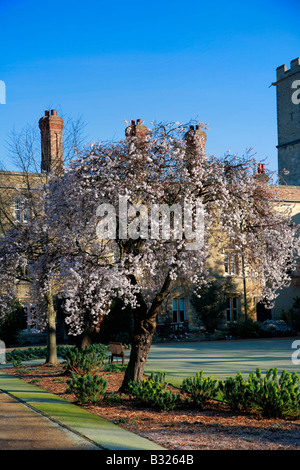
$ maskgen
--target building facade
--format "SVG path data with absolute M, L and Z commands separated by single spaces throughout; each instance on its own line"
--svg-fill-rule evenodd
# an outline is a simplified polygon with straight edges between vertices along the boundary
M 276 70 L 276 80 L 273 84 L 276 88 L 277 116 L 278 148 L 278 177 L 279 183 L 275 190 L 279 191 L 281 202 L 288 206 L 292 213 L 293 222 L 300 224 L 300 58 L 296 58 L 290 62 L 289 68 L 286 64 L 279 66 Z M 272 318 L 277 319 L 289 319 L 296 301 L 300 294 L 300 266 L 292 275 L 292 281 L 289 287 L 282 290 L 275 303 L 272 313 Z
M 64 123 L 63 119 L 57 116 L 56 110 L 46 111 L 44 116 L 39 121 L 39 126 L 41 134 L 41 151 L 40 172 L 20 171 L 0 171 L 0 234 L 4 235 L 12 227 L 16 227 L 21 224 L 26 225 L 34 209 L 35 197 L 38 193 L 39 189 L 47 180 L 47 175 L 50 171 L 60 174 L 63 170 L 63 131 Z M 30 312 L 29 283 L 24 280 L 19 280 L 16 286 L 16 296 L 24 307 L 24 318 L 22 322 L 24 329 L 29 331 L 35 328 L 30 321 Z M 26 159 L 30 155 L 20 155 L 22 162 L 22 167 L 27 167 Z
M 281 202 L 291 208 L 294 221 L 300 224 L 300 103 L 300 91 L 300 58 L 292 61 L 289 69 L 284 65 L 277 68 L 276 86 L 277 94 L 278 144 L 278 171 L 280 184 L 275 187 L 280 193 Z M 213 250 L 209 258 L 209 270 L 214 280 L 224 294 L 225 304 L 220 321 L 220 326 L 246 317 L 262 321 L 269 318 L 281 319 L 292 307 L 295 298 L 300 297 L 300 270 L 294 273 L 291 286 L 280 294 L 272 311 L 265 308 L 261 302 L 260 294 L 246 277 L 242 264 L 243 260 L 221 246 Z M 8 172 L 0 171 L 0 221 L 2 233 L 12 223 L 26 223 L 30 215 L 28 192 L 32 195 L 39 185 L 47 178 L 47 174 L 54 171 L 61 175 L 63 171 L 63 136 L 64 120 L 53 110 L 47 111 L 39 121 L 41 136 L 41 168 L 39 173 Z M 157 318 L 159 324 L 170 323 L 176 326 L 188 323 L 191 328 L 198 329 L 201 323 L 192 301 L 192 286 L 178 281 L 173 287 Z M 193 136 L 192 141 L 199 143 L 205 152 L 206 133 L 198 127 L 191 127 L 186 136 L 187 150 L 190 144 L 189 136 Z M 125 136 L 144 136 L 147 130 L 140 120 L 132 121 L 125 131 Z M 24 304 L 28 304 L 28 287 L 25 282 L 18 285 L 18 297 Z M 264 184 L 268 184 L 264 166 L 260 164 L 257 176 Z
M 290 69 L 285 65 L 278 67 L 276 81 L 274 84 L 276 86 L 277 106 L 278 154 L 278 172 L 280 180 L 280 184 L 284 184 L 296 186 L 300 185 L 300 90 L 300 58 L 290 61 Z

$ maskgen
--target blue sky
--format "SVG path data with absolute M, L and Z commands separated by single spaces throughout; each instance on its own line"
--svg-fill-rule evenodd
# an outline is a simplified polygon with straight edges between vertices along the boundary
M 6 105 L 0 105 L 0 159 L 8 169 L 14 169 L 7 158 L 6 141 L 12 129 L 19 131 L 28 124 L 36 126 L 45 109 L 58 109 L 75 120 L 80 115 L 86 124 L 85 132 L 88 142 L 124 138 L 125 120 L 142 118 L 148 125 L 152 120 L 187 122 L 191 119 L 197 119 L 208 124 L 207 152 L 220 156 L 229 149 L 234 153 L 243 154 L 246 148 L 253 147 L 258 159 L 267 159 L 269 169 L 277 170 L 276 89 L 269 86 L 276 80 L 276 68 L 300 56 L 300 4 L 297 0 L 243 2 L 239 1 L 187 2 L 153 0 L 149 2 L 101 1 L 52 0 L 48 2 L 33 0 L 0 0 L 0 79 L 6 83 Z

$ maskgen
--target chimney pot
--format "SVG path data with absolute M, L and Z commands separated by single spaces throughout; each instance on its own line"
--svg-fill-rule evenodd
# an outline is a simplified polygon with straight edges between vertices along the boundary
M 51 109 L 51 115 L 55 115 L 56 116 L 57 115 L 57 111 L 53 109 L 52 111 Z
M 45 112 L 45 116 L 49 116 L 49 110 L 46 110 Z

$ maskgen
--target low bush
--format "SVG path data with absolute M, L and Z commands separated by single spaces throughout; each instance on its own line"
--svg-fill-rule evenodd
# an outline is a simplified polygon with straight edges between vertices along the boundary
M 288 418 L 299 419 L 300 415 L 300 386 L 299 375 L 296 373 L 290 373 L 284 370 L 279 377 L 277 368 L 269 369 L 266 373 L 265 377 L 262 377 L 261 371 L 258 367 L 255 374 L 250 374 L 249 378 L 251 383 L 256 405 L 261 410 L 263 415 L 267 417 L 280 418 Z
M 150 379 L 145 379 L 139 384 L 135 382 L 131 382 L 129 385 L 130 392 L 133 397 L 139 404 L 153 407 L 159 411 L 167 411 L 172 410 L 181 405 L 180 393 L 174 393 L 170 390 L 167 390 L 167 385 L 165 381 L 165 373 L 158 372 L 160 373 L 151 374 Z
M 93 377 L 90 373 L 83 375 L 77 375 L 72 372 L 71 374 L 71 378 L 67 380 L 68 387 L 65 393 L 74 393 L 77 399 L 81 404 L 85 404 L 89 403 L 96 404 L 103 399 L 104 394 L 107 388 L 108 382 L 102 377 L 95 374 Z
M 259 322 L 255 322 L 250 319 L 246 319 L 248 320 L 243 320 L 232 322 L 231 321 L 228 325 L 227 334 L 234 337 L 241 338 L 257 338 L 262 336 L 262 332 L 260 323 Z
M 195 377 L 191 377 L 183 380 L 180 389 L 182 393 L 186 393 L 191 401 L 193 405 L 200 409 L 202 409 L 209 400 L 215 399 L 219 391 L 219 381 L 211 377 L 203 377 L 203 371 L 201 371 L 196 373 Z
M 15 349 L 11 351 L 6 353 L 6 362 L 22 361 L 39 358 L 44 357 L 46 357 L 47 349 L 43 347 L 28 347 L 30 348 L 22 349 Z
M 226 331 L 228 336 L 232 336 L 236 338 L 253 338 L 276 337 L 281 337 L 294 336 L 296 333 L 287 323 L 282 320 L 267 320 L 262 323 L 248 319 L 246 320 L 242 320 L 229 323 Z
M 117 364 L 111 364 L 111 363 L 105 366 L 105 371 L 109 373 L 118 373 L 125 372 L 125 371 L 127 367 L 125 364 L 124 366 Z
M 16 358 L 18 359 L 14 359 L 12 362 L 14 368 L 18 368 L 22 366 L 22 359 L 20 358 Z
M 255 373 L 250 373 L 248 379 L 244 380 L 240 372 L 233 378 L 229 377 L 219 385 L 223 395 L 223 399 L 230 407 L 234 411 L 251 411 L 255 409 L 261 411 L 263 416 L 275 418 L 288 418 L 299 419 L 300 415 L 300 384 L 298 374 L 285 371 L 279 376 L 276 368 L 272 368 L 266 371 L 266 375 L 263 377 L 258 367 Z
M 267 320 L 262 323 L 261 323 L 260 327 L 263 334 L 262 336 L 279 337 L 293 336 L 297 333 L 284 321 L 282 320 Z
M 220 389 L 223 395 L 223 401 L 225 401 L 233 411 L 248 411 L 255 407 L 254 400 L 254 395 L 253 386 L 249 382 L 244 380 L 240 372 L 234 377 L 229 377 L 224 381 L 220 382 Z
M 65 358 L 66 363 L 65 368 L 66 373 L 75 373 L 79 375 L 82 375 L 95 372 L 103 367 L 104 361 L 106 357 L 105 347 L 104 349 L 101 345 L 94 345 L 86 347 L 85 349 L 71 348 L 67 351 Z
M 30 348 L 22 349 L 16 348 L 9 352 L 6 352 L 6 362 L 12 362 L 15 360 L 19 360 L 23 361 L 33 359 L 46 358 L 47 354 L 47 347 L 28 347 Z M 57 348 L 57 355 L 65 359 L 72 347 L 60 345 Z

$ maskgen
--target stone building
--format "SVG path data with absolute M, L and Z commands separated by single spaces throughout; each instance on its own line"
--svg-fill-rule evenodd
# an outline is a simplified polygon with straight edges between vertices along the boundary
M 51 171 L 60 174 L 63 170 L 63 132 L 64 122 L 62 118 L 57 115 L 56 110 L 47 111 L 44 116 L 39 120 L 39 126 L 41 134 L 41 163 L 40 172 L 35 173 L 27 171 L 0 171 L 0 233 L 5 234 L 8 229 L 12 226 L 16 226 L 27 223 L 34 209 L 35 197 L 41 185 L 45 183 L 47 179 L 47 174 Z M 29 330 L 33 327 L 28 320 L 30 317 L 30 302 L 28 297 L 29 285 L 27 281 L 19 281 L 16 287 L 16 296 L 24 306 L 25 314 L 23 325 L 25 330 Z
M 275 83 L 277 94 L 278 139 L 278 170 L 280 181 L 276 188 L 279 192 L 283 204 L 288 204 L 292 209 L 293 219 L 300 224 L 300 103 L 300 92 L 297 91 L 300 86 L 300 58 L 291 61 L 290 70 L 284 65 L 277 68 L 277 79 Z M 28 173 L 0 171 L 0 219 L 1 229 L 4 233 L 10 223 L 26 223 L 31 214 L 28 193 L 33 194 L 38 186 L 45 180 L 49 171 L 55 171 L 60 175 L 63 171 L 63 119 L 58 116 L 55 110 L 47 111 L 38 123 L 41 133 L 41 169 L 39 173 Z M 290 311 L 295 298 L 300 296 L 300 270 L 294 273 L 291 286 L 280 294 L 272 311 L 266 309 L 261 302 L 260 295 L 251 284 L 242 267 L 242 260 L 237 258 L 235 254 L 227 251 L 225 247 L 220 247 L 216 250 L 213 249 L 209 260 L 211 273 L 223 291 L 226 301 L 221 324 L 226 326 L 226 322 L 244 318 L 247 310 L 247 316 L 253 319 L 262 321 L 269 318 L 279 319 Z M 166 320 L 176 326 L 188 322 L 191 328 L 199 329 L 199 320 L 191 302 L 192 288 L 184 282 L 174 285 L 158 317 L 158 322 L 163 324 Z M 147 130 L 140 120 L 132 121 L 125 131 L 125 136 L 144 136 Z M 199 128 L 191 128 L 186 135 L 187 149 L 190 144 L 189 135 L 197 136 L 196 142 L 205 149 L 206 133 Z M 25 283 L 18 285 L 18 297 L 26 305 L 28 288 Z M 268 184 L 264 166 L 260 164 L 257 176 L 263 183 Z
M 274 186 L 283 205 L 291 209 L 293 221 L 300 224 L 300 58 L 290 61 L 290 69 L 285 64 L 277 68 L 276 80 L 273 84 L 276 88 L 277 116 L 278 144 L 278 174 L 279 184 Z M 212 251 L 212 269 L 214 278 L 224 283 L 224 280 L 230 278 L 231 284 L 230 292 L 224 286 L 224 294 L 227 300 L 227 306 L 224 312 L 223 325 L 228 321 L 237 320 L 245 317 L 246 310 L 245 305 L 247 304 L 247 316 L 255 320 L 263 321 L 267 319 L 284 319 L 290 321 L 295 300 L 300 296 L 300 268 L 292 274 L 292 281 L 289 287 L 281 291 L 272 310 L 266 309 L 260 298 L 259 292 L 255 292 L 248 279 L 243 274 L 241 267 L 241 261 L 233 254 L 221 249 L 218 253 Z M 170 297 L 162 316 L 176 322 L 188 319 L 191 325 L 195 327 L 199 322 L 190 301 L 191 297 L 190 287 L 183 284 L 174 288 L 174 293 Z M 258 167 L 258 177 L 267 182 L 264 164 Z M 299 324 L 300 328 L 300 301 L 299 303 Z
M 278 173 L 282 184 L 293 185 L 300 185 L 300 107 L 300 57 L 291 61 L 289 70 L 285 64 L 277 68 L 277 78 L 274 84 L 276 86 L 277 106 L 278 152 Z
M 277 116 L 278 148 L 278 176 L 279 184 L 275 187 L 279 192 L 282 203 L 290 207 L 292 213 L 292 217 L 295 223 L 300 223 L 300 58 L 296 58 L 290 62 L 289 69 L 286 64 L 279 66 L 276 70 L 276 80 L 273 84 L 276 88 Z M 291 285 L 282 291 L 279 296 L 272 311 L 272 318 L 277 319 L 288 318 L 295 301 L 300 295 L 300 269 L 293 273 Z

